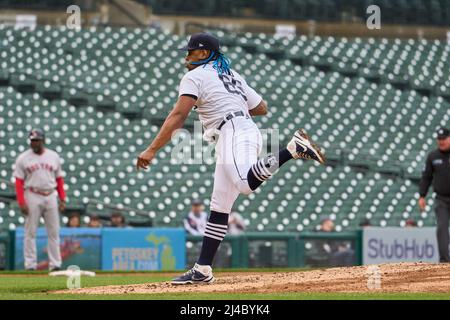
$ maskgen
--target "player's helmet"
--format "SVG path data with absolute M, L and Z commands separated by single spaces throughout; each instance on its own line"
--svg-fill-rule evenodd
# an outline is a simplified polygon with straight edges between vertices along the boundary
M 213 61 L 213 66 L 219 74 L 232 74 L 230 66 L 230 62 L 228 58 L 220 51 L 220 44 L 219 39 L 212 35 L 208 33 L 197 33 L 192 35 L 189 40 L 187 45 L 178 50 L 188 51 L 202 49 L 211 51 L 210 56 L 206 59 L 194 62 L 190 62 L 191 65 L 203 65 Z
M 218 39 L 212 35 L 208 33 L 196 33 L 191 36 L 188 42 L 187 46 L 185 46 L 179 49 L 180 50 L 187 51 L 201 49 L 207 50 L 211 50 L 217 52 L 220 50 L 220 44 Z
M 28 136 L 30 140 L 43 140 L 45 139 L 45 135 L 43 130 L 39 129 L 32 129 L 29 134 L 29 136 Z

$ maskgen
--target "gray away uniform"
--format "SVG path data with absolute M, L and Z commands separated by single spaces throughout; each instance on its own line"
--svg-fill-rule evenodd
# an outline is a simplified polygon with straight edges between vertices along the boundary
M 15 164 L 14 177 L 24 180 L 25 194 L 25 202 L 29 209 L 29 213 L 26 217 L 25 226 L 24 251 L 25 269 L 36 269 L 37 265 L 36 240 L 36 231 L 39 224 L 39 220 L 42 215 L 44 219 L 48 237 L 48 246 L 49 268 L 57 268 L 61 267 L 61 260 L 59 231 L 60 227 L 56 187 L 57 186 L 56 179 L 62 176 L 62 171 L 60 159 L 57 153 L 46 148 L 43 154 L 39 155 L 33 152 L 31 149 L 24 152 L 18 157 Z M 48 195 L 42 195 L 30 190 L 32 189 L 47 192 L 52 192 Z

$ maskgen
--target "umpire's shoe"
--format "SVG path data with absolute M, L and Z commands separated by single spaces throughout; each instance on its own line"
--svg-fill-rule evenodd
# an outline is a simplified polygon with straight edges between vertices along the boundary
M 290 152 L 294 159 L 308 159 L 317 161 L 322 164 L 325 164 L 325 158 L 322 153 L 319 146 L 312 142 L 308 135 L 301 129 L 296 132 L 291 140 L 287 146 L 288 151 Z
M 212 268 L 209 266 L 201 266 L 196 263 L 193 268 L 188 271 L 182 275 L 172 280 L 170 284 L 176 285 L 180 285 L 198 283 L 212 283 L 215 279 L 212 273 Z

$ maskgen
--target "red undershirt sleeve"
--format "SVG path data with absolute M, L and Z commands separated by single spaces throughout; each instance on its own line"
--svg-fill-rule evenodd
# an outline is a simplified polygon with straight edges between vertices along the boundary
M 65 201 L 66 197 L 65 191 L 64 188 L 64 181 L 63 177 L 59 177 L 57 178 L 56 179 L 57 186 L 57 190 L 59 197 L 59 198 L 61 201 Z
M 16 177 L 15 181 L 16 197 L 19 206 L 23 206 L 25 204 L 24 191 L 24 180 Z

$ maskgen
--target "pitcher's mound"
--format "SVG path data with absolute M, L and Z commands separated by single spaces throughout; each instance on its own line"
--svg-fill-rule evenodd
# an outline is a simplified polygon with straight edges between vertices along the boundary
M 151 293 L 174 293 L 197 292 L 261 293 L 298 292 L 371 292 L 375 291 L 380 292 L 450 292 L 450 264 L 404 263 L 379 265 L 379 274 L 375 268 L 368 266 L 347 267 L 299 272 L 259 272 L 237 273 L 233 272 L 216 274 L 216 281 L 211 284 L 205 284 L 174 286 L 167 282 L 159 283 L 149 283 L 133 285 L 108 286 L 59 291 L 54 293 L 98 294 Z

